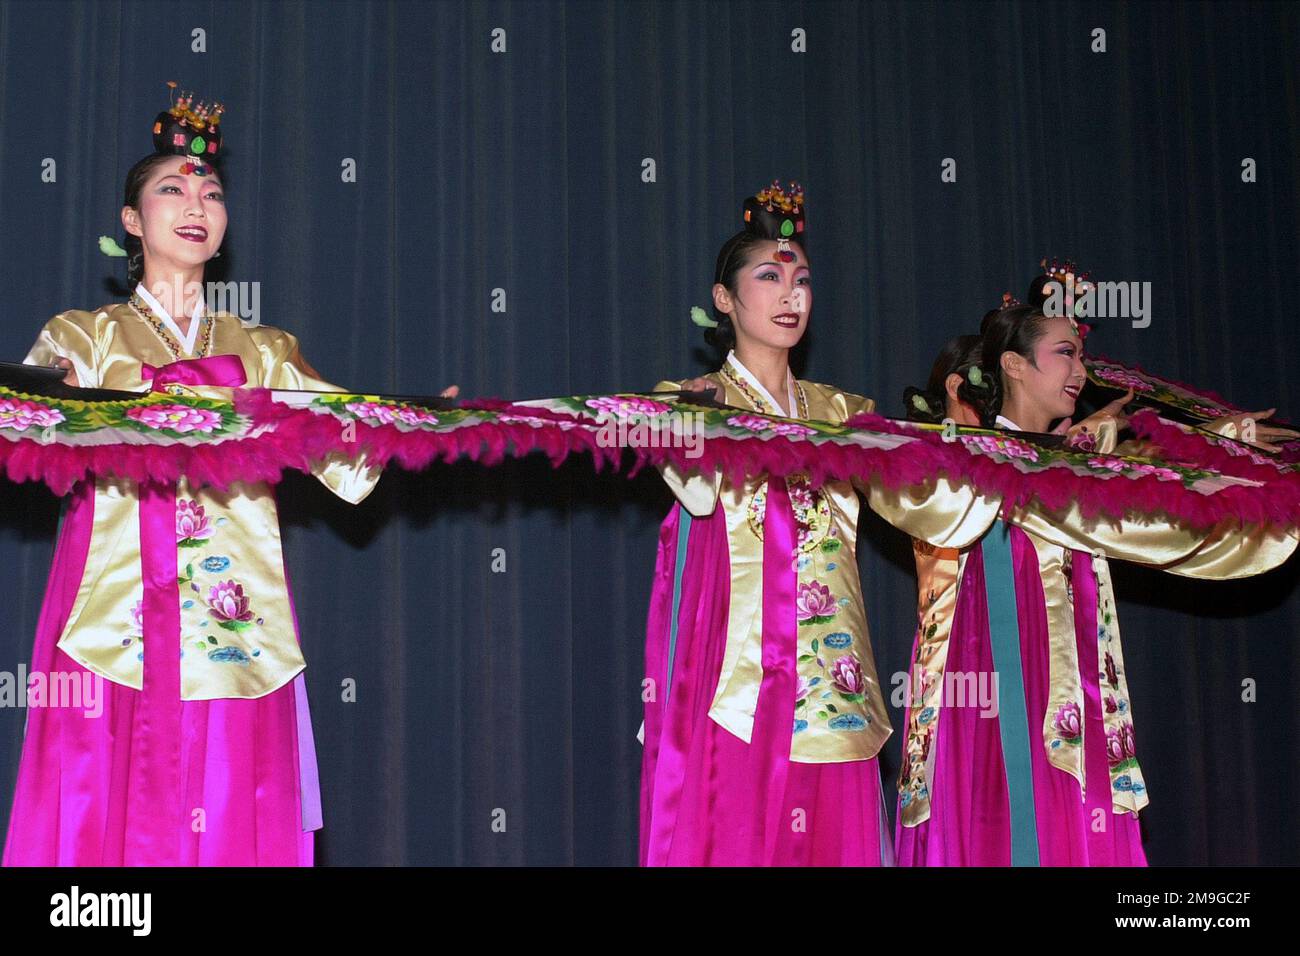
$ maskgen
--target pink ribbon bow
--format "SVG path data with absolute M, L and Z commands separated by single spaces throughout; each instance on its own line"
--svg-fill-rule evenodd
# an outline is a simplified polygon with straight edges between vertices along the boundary
M 221 355 L 198 359 L 181 360 L 159 367 L 142 362 L 141 371 L 142 381 L 153 381 L 152 391 L 157 392 L 163 391 L 165 386 L 173 383 L 192 386 L 206 385 L 224 387 L 237 387 L 246 384 L 247 378 L 241 359 L 235 355 Z

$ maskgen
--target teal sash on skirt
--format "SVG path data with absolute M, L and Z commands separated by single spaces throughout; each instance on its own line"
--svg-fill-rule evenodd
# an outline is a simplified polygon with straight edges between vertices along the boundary
M 1012 866 L 1039 866 L 1039 858 L 1031 759 L 1029 725 L 1025 699 L 1014 574 L 1008 526 L 999 519 L 983 540 L 984 571 L 994 669 L 998 679 L 998 716 L 1010 809 Z
M 677 539 L 670 631 L 664 699 L 666 705 L 670 695 L 678 631 L 678 622 L 681 599 L 682 583 L 692 520 L 692 516 L 686 508 L 678 505 L 680 512 Z

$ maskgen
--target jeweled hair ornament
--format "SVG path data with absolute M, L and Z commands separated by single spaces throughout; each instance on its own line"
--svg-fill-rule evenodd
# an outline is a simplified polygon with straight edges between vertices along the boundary
M 176 96 L 177 82 L 168 81 L 170 107 L 159 113 L 153 122 L 152 133 L 155 152 L 162 155 L 175 155 L 185 157 L 178 170 L 183 175 L 207 176 L 214 172 L 213 165 L 219 153 L 222 140 L 220 124 L 225 107 L 219 103 L 195 102 L 194 93 L 183 91 Z M 127 257 L 127 252 L 111 237 L 99 236 L 98 247 L 102 254 L 112 257 Z
M 744 202 L 743 215 L 746 231 L 777 242 L 777 259 L 783 262 L 792 262 L 796 258 L 790 247 L 790 239 L 803 240 L 805 224 L 804 215 L 804 193 L 800 184 L 792 181 L 783 190 L 778 179 Z
M 1061 287 L 1063 295 L 1063 314 L 1071 324 L 1073 330 L 1081 339 L 1085 337 L 1090 329 L 1088 325 L 1081 325 L 1076 319 L 1084 296 L 1093 285 L 1089 278 L 1089 273 L 1080 271 L 1071 259 L 1061 260 L 1054 258 L 1039 260 L 1044 282 L 1043 297 L 1045 302 L 1048 295 L 1045 287 L 1047 283 L 1056 282 Z
M 177 85 L 176 81 L 168 81 L 171 103 L 170 108 L 157 115 L 152 130 L 155 149 L 158 153 L 184 156 L 186 160 L 180 167 L 180 173 L 203 176 L 212 174 L 212 164 L 217 158 L 221 144 L 220 123 L 225 107 L 217 102 L 196 101 L 194 93 L 185 91 L 175 96 Z

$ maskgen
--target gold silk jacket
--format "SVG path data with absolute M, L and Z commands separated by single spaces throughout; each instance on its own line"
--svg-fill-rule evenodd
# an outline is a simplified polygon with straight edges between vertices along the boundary
M 259 698 L 287 684 L 305 667 L 290 608 L 275 499 L 271 487 L 261 482 L 236 483 L 223 492 L 210 488 L 190 488 L 183 479 L 176 486 L 181 650 L 181 699 Z M 125 302 L 91 311 L 73 310 L 56 315 L 45 325 L 25 362 L 50 366 L 63 356 L 70 360 L 82 386 L 149 392 L 152 383 L 142 379 L 142 362 L 159 368 L 179 359 L 235 354 L 242 360 L 249 387 L 336 391 L 302 359 L 295 336 L 267 326 L 247 327 L 236 317 L 223 313 L 203 317 L 192 355 L 168 328 L 153 325 Z M 139 496 L 134 481 L 95 479 L 93 526 L 82 582 L 57 646 L 81 665 L 115 683 L 141 690 L 143 673 Z M 358 504 L 374 488 L 380 472 L 363 462 L 340 459 L 322 462 L 313 473 L 342 499 Z M 170 393 L 229 399 L 230 389 L 169 385 Z
M 997 503 L 976 497 L 966 486 L 953 487 L 945 480 L 935 486 L 894 491 L 836 480 L 814 489 L 799 475 L 786 479 L 800 532 L 797 589 L 799 608 L 797 671 L 800 703 L 790 702 L 794 726 L 790 759 L 795 762 L 824 763 L 870 759 L 893 732 L 874 663 L 856 559 L 859 489 L 875 511 L 909 534 L 944 546 L 965 547 L 978 538 L 996 517 Z M 751 738 L 762 675 L 763 516 L 768 477 L 759 473 L 736 485 L 718 473 L 686 474 L 669 464 L 659 469 L 684 508 L 696 517 L 711 515 L 720 504 L 726 519 L 731 580 L 727 631 L 723 662 L 709 717 L 747 743 Z M 813 382 L 793 381 L 799 418 L 837 422 L 874 409 L 873 400 Z M 722 371 L 705 377 L 724 387 L 723 403 L 780 415 L 760 394 L 761 388 L 732 356 Z M 662 381 L 655 390 L 679 390 L 680 382 Z

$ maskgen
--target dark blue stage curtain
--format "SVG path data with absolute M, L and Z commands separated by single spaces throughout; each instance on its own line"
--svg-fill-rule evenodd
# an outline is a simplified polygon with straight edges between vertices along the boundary
M 260 282 L 262 321 L 294 331 L 323 375 L 356 388 L 423 394 L 456 381 L 466 395 L 521 398 L 639 388 L 712 365 L 688 308 L 706 304 L 716 249 L 737 226 L 740 199 L 778 175 L 807 188 L 816 308 L 800 374 L 874 396 L 893 415 L 947 337 L 973 328 L 1005 290 L 1022 291 L 1041 256 L 1072 256 L 1101 278 L 1153 283 L 1152 324 L 1098 323 L 1095 350 L 1219 392 L 1246 406 L 1300 414 L 1296 376 L 1300 121 L 1297 116 L 1299 5 L 1237 4 L 712 2 L 254 3 L 159 2 L 11 3 L 0 6 L 0 359 L 19 360 L 51 314 L 119 299 L 123 263 L 96 251 L 99 234 L 117 235 L 124 171 L 150 147 L 150 124 L 173 79 L 224 101 L 230 223 L 225 277 Z M 308 478 L 286 478 L 280 496 L 322 768 L 325 820 L 319 858 L 326 864 L 630 864 L 635 863 L 643 638 L 658 527 L 670 499 L 653 473 L 631 480 L 531 459 L 488 470 L 468 463 L 389 475 L 366 503 L 351 509 Z M 1295 563 L 1252 582 L 1208 584 L 1116 567 L 1139 750 L 1152 802 L 1141 820 L 1153 864 L 1298 864 L 1296 828 L 1300 597 Z M 57 518 L 57 501 L 41 488 L 2 484 L 0 671 L 28 660 Z M 902 535 L 868 517 L 860 560 L 881 679 L 906 669 L 916 611 L 910 549 Z M 0 825 L 8 816 L 25 711 L 0 709 Z M 892 804 L 900 733 L 882 755 Z M 956 160 L 956 182 L 941 181 L 944 159 Z M 505 549 L 505 573 L 492 572 L 493 549 Z M 1243 702 L 1243 681 L 1257 682 L 1257 702 Z

